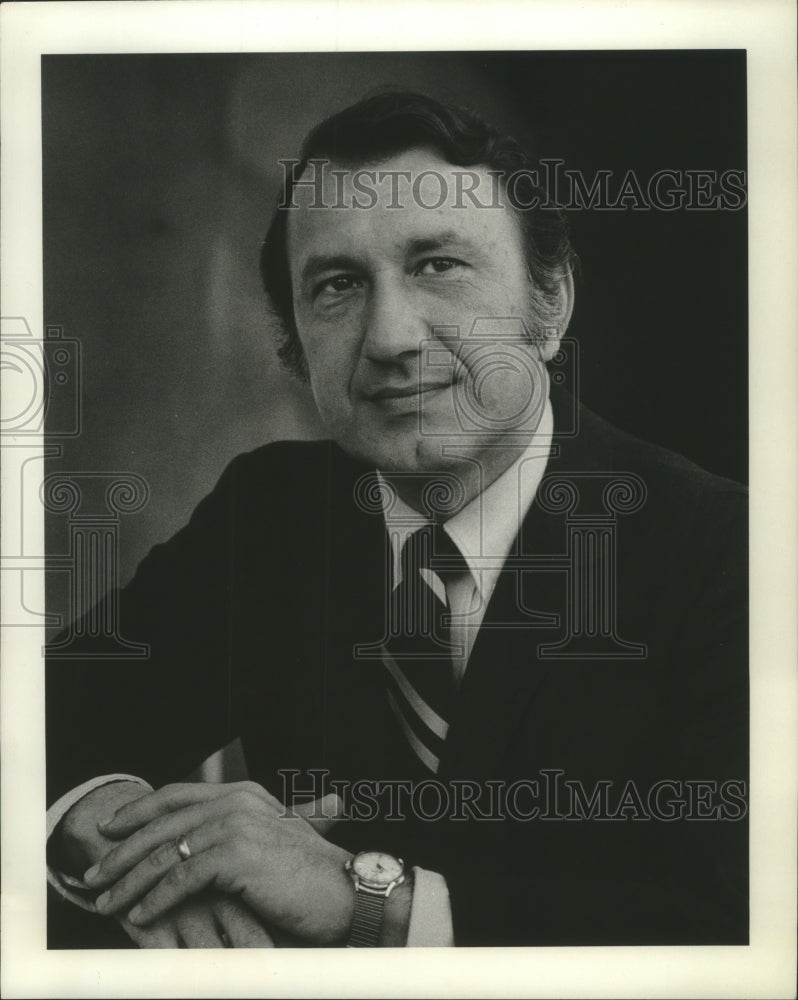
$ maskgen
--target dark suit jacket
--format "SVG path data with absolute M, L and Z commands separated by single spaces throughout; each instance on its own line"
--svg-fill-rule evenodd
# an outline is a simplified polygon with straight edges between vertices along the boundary
M 589 795 L 603 781 L 612 813 L 629 780 L 635 784 L 617 818 L 580 818 L 570 793 L 547 810 L 574 818 L 521 818 L 532 806 L 523 792 L 503 819 L 439 816 L 432 798 L 425 799 L 425 817 L 344 822 L 334 836 L 351 850 L 384 848 L 447 877 L 457 944 L 686 944 L 747 942 L 747 828 L 744 802 L 748 762 L 746 495 L 742 486 L 710 475 L 679 456 L 636 440 L 581 408 L 578 436 L 562 440 L 500 578 L 471 656 L 441 764 L 440 781 L 468 780 L 484 790 L 535 780 L 578 781 Z M 285 771 L 325 771 L 325 780 L 418 779 L 388 708 L 380 662 L 353 656 L 353 648 L 382 638 L 387 544 L 382 514 L 352 500 L 364 469 L 329 442 L 282 442 L 234 459 L 182 532 L 150 552 L 121 596 L 121 630 L 125 638 L 149 642 L 152 656 L 146 662 L 51 660 L 47 678 L 48 800 L 89 777 L 114 771 L 141 775 L 156 785 L 180 779 L 212 752 L 240 736 L 251 776 L 282 798 Z M 652 785 L 670 779 L 660 803 L 682 797 L 690 819 L 640 814 Z M 590 586 L 611 593 L 610 629 L 575 617 L 591 603 Z M 607 497 L 607 476 L 619 474 L 644 495 Z M 554 398 L 555 428 L 565 425 L 566 396 Z M 584 570 L 579 585 L 565 567 L 581 559 Z M 575 485 L 578 503 L 557 485 L 563 477 Z M 556 643 L 582 630 L 558 659 Z

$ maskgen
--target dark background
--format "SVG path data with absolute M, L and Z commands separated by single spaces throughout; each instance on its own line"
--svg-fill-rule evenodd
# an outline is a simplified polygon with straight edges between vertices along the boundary
M 125 471 L 140 474 L 150 486 L 150 504 L 122 522 L 120 564 L 123 582 L 151 545 L 172 535 L 236 453 L 277 438 L 323 436 L 308 392 L 279 371 L 257 267 L 259 249 L 276 197 L 280 158 L 294 156 L 308 128 L 380 83 L 402 84 L 470 106 L 531 145 L 540 157 L 558 157 L 590 178 L 599 169 L 612 170 L 616 184 L 630 168 L 644 181 L 659 169 L 746 170 L 745 53 L 740 51 L 632 52 L 44 56 L 42 60 L 45 320 L 82 342 L 82 434 L 68 441 L 48 471 Z M 747 475 L 747 235 L 745 210 L 626 211 L 570 211 L 573 241 L 581 263 L 571 335 L 579 339 L 582 401 L 622 428 L 683 453 L 713 471 L 744 481 Z M 48 611 L 64 610 L 64 575 L 51 573 Z M 48 552 L 63 549 L 63 518 L 48 522 Z

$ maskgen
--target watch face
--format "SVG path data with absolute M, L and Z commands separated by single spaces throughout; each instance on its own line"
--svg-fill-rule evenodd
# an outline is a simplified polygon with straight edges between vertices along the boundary
M 361 852 L 353 858 L 352 869 L 364 882 L 376 886 L 387 886 L 402 875 L 404 868 L 403 863 L 391 855 L 379 852 Z

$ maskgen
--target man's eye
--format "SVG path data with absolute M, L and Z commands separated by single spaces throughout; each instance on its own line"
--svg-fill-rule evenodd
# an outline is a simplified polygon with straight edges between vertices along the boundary
M 416 269 L 416 274 L 420 275 L 441 274 L 458 268 L 464 266 L 462 262 L 453 258 L 441 257 L 435 257 L 421 262 Z
M 358 279 L 352 275 L 340 274 L 329 278 L 323 281 L 317 286 L 316 293 L 321 294 L 325 293 L 342 294 L 347 292 L 359 286 Z

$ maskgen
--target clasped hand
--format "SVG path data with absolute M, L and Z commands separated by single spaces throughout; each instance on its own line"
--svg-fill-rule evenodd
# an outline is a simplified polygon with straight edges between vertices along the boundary
M 120 843 L 84 874 L 85 881 L 93 888 L 104 890 L 95 903 L 100 914 L 122 916 L 135 926 L 147 926 L 177 905 L 211 889 L 242 900 L 269 925 L 308 944 L 331 945 L 345 942 L 351 924 L 354 892 L 343 866 L 350 854 L 323 838 L 340 811 L 340 801 L 333 795 L 308 807 L 290 810 L 254 782 L 228 784 L 172 784 L 123 805 L 97 827 L 104 836 Z M 191 853 L 184 861 L 176 847 L 180 837 L 185 837 Z

